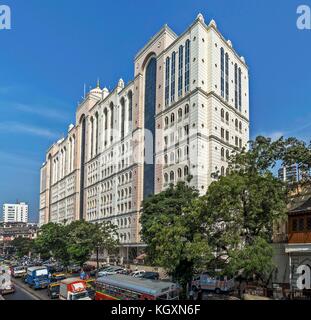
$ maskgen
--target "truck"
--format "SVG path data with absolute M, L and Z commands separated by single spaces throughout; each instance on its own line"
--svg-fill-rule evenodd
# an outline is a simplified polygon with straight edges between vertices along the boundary
M 11 273 L 14 278 L 22 278 L 25 274 L 26 276 L 27 271 L 25 266 L 13 266 L 15 267 L 11 267 Z
M 37 266 L 33 267 L 29 267 L 27 270 L 27 274 L 25 280 L 25 281 L 28 285 L 34 289 L 40 289 L 47 288 L 50 282 L 50 281 L 47 268 L 43 266 Z
M 61 281 L 60 282 L 59 300 L 91 300 L 88 293 L 86 281 L 79 278 L 68 278 Z
M 9 267 L 5 265 L 0 265 L 0 295 L 10 294 L 15 292 L 15 288 L 11 280 L 11 271 Z
M 197 291 L 200 287 L 202 290 L 213 291 L 217 294 L 224 293 L 228 293 L 234 290 L 235 286 L 235 280 L 232 278 L 225 276 L 220 275 L 212 276 L 206 273 L 204 273 L 194 277 L 192 281 L 192 289 L 193 291 Z

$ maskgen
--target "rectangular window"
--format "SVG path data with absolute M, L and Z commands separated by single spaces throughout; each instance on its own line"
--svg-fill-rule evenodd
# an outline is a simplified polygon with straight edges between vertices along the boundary
M 229 99 L 229 57 L 228 53 L 226 53 L 225 66 L 225 72 L 226 78 L 225 87 L 226 97 L 226 101 L 230 100 Z
M 179 49 L 179 55 L 178 72 L 178 97 L 182 96 L 183 82 L 183 58 L 184 60 L 183 53 L 183 46 L 180 46 Z
M 189 135 L 189 125 L 187 125 L 184 127 L 185 133 L 185 135 Z
M 176 53 L 174 52 L 172 53 L 171 70 L 171 102 L 174 102 L 175 100 L 175 77 L 176 61 Z
M 188 40 L 186 41 L 185 50 L 185 92 L 187 93 L 190 89 L 190 41 Z
M 224 97 L 224 76 L 225 70 L 224 70 L 225 68 L 224 63 L 225 65 L 224 61 L 225 57 L 224 56 L 224 50 L 225 49 L 221 48 L 221 96 Z
M 166 107 L 169 103 L 169 93 L 170 71 L 170 60 L 169 56 L 166 60 L 166 68 L 165 85 L 165 105 Z
M 235 108 L 238 109 L 238 68 L 236 63 L 235 65 L 235 81 L 234 79 L 235 85 Z
M 241 111 L 242 103 L 242 87 L 241 89 L 242 75 L 241 68 L 239 68 L 239 80 L 238 78 L 239 86 L 239 111 Z

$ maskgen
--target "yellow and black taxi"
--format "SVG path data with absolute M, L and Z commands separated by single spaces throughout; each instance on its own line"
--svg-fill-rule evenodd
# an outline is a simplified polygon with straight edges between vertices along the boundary
M 58 299 L 59 297 L 60 287 L 60 283 L 58 282 L 53 282 L 55 283 L 50 283 L 47 290 L 47 293 L 50 299 Z
M 96 290 L 95 289 L 95 280 L 94 278 L 90 278 L 84 281 L 86 281 L 87 290 L 90 298 L 93 300 L 95 299 Z
M 65 274 L 63 273 L 55 273 L 53 274 L 52 274 L 50 278 L 50 282 L 53 283 L 58 282 L 67 278 Z

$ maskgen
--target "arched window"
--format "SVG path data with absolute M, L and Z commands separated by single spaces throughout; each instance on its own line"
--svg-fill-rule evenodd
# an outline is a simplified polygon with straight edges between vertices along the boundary
M 238 131 L 238 121 L 239 120 L 235 119 L 235 130 Z
M 125 128 L 125 100 L 123 97 L 121 100 L 121 140 L 125 139 L 124 138 Z
M 179 108 L 178 113 L 178 120 L 181 120 L 182 118 L 182 110 L 183 109 Z
M 178 172 L 178 178 L 180 179 L 182 176 L 182 172 L 181 168 L 178 168 L 177 174 Z
M 224 139 L 225 133 L 225 132 L 224 128 L 221 128 L 221 138 Z
M 190 40 L 187 40 L 185 46 L 185 93 L 187 93 L 190 89 Z
M 169 94 L 170 78 L 170 59 L 168 56 L 166 59 L 166 65 L 165 63 L 166 68 L 165 85 L 165 105 L 166 107 L 169 103 Z
M 132 91 L 129 91 L 128 96 L 128 121 L 130 122 L 129 125 L 131 125 L 132 119 L 133 100 L 133 96 Z
M 189 106 L 187 103 L 185 106 L 185 115 L 186 117 L 189 113 Z
M 221 149 L 221 158 L 223 161 L 225 153 L 223 146 Z
M 225 67 L 225 63 L 224 50 L 225 49 L 221 48 L 221 96 L 224 97 L 224 81 Z
M 171 171 L 170 174 L 170 182 L 174 182 L 175 177 L 174 172 L 175 171 Z
M 164 164 L 167 165 L 168 163 L 168 157 L 166 154 L 164 157 Z
M 167 127 L 169 123 L 169 118 L 167 117 L 165 117 L 165 127 Z
M 226 112 L 226 121 L 228 124 L 229 120 L 229 114 L 230 113 Z
M 175 50 L 172 54 L 171 69 L 171 102 L 174 102 L 175 100 L 175 80 L 176 64 L 176 55 Z
M 179 162 L 181 158 L 181 149 L 178 149 L 177 152 L 177 157 L 176 158 L 177 162 Z
M 221 176 L 224 176 L 225 174 L 225 169 L 222 165 L 221 170 Z
M 94 120 L 92 116 L 90 119 L 90 133 L 89 131 L 90 139 L 90 150 L 89 155 L 90 153 L 90 158 L 92 158 L 94 154 L 93 155 L 94 146 L 93 148 L 94 142 Z
M 173 124 L 175 120 L 175 115 L 173 112 L 171 115 L 171 124 Z
M 186 178 L 189 174 L 189 168 L 190 167 L 186 166 L 184 168 L 184 175 Z
M 184 59 L 183 54 L 184 56 L 183 49 L 184 49 L 182 45 L 179 48 L 179 54 L 178 71 L 178 97 L 182 96 L 183 82 L 183 61 Z
M 239 122 L 239 131 L 242 132 L 242 122 Z
M 175 158 L 174 153 L 175 152 L 171 152 L 170 155 L 170 163 L 173 164 L 174 162 L 174 156 Z
M 111 130 L 110 135 L 110 141 L 113 141 L 113 137 L 114 121 L 114 106 L 112 102 L 110 104 L 110 120 L 111 118 L 110 125 Z
M 221 109 L 221 120 L 224 121 L 225 114 L 224 109 Z
M 168 175 L 166 172 L 164 175 L 164 179 L 165 183 L 168 183 Z

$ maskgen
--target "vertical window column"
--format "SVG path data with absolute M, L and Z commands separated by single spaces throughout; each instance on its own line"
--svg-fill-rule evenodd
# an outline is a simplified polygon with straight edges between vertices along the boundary
M 171 102 L 174 102 L 175 100 L 175 78 L 176 62 L 176 54 L 174 51 L 172 54 L 171 71 Z
M 242 75 L 241 69 L 240 67 L 238 71 L 238 75 L 239 91 L 239 111 L 241 111 L 242 105 L 242 90 L 241 85 L 242 85 L 241 81 Z
M 225 49 L 221 48 L 221 95 L 224 99 L 224 50 Z
M 166 68 L 165 85 L 165 105 L 166 107 L 169 103 L 169 91 L 170 75 L 170 59 L 168 56 L 166 59 Z
M 188 40 L 186 41 L 185 50 L 185 93 L 189 92 L 190 88 L 190 40 Z
M 182 44 L 179 48 L 179 55 L 178 72 L 178 97 L 182 97 L 183 81 L 183 48 Z
M 236 63 L 235 65 L 235 75 L 234 79 L 235 77 L 234 83 L 235 81 L 235 108 L 238 109 L 238 68 Z
M 226 101 L 230 100 L 229 99 L 229 57 L 228 53 L 226 53 L 225 58 L 225 74 L 226 78 L 225 83 L 225 89 Z

